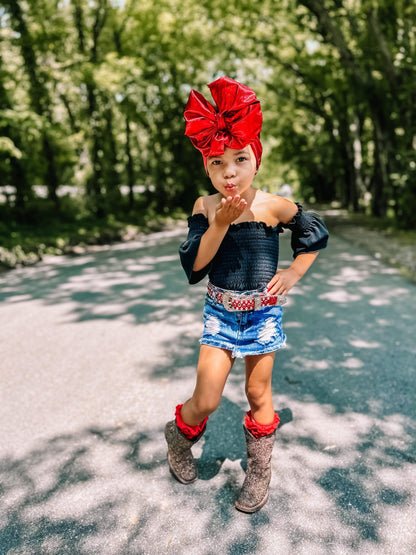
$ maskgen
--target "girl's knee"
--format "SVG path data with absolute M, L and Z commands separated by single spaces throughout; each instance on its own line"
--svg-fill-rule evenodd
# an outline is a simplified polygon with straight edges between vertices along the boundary
M 271 389 L 268 384 L 258 383 L 260 384 L 246 384 L 246 393 L 247 399 L 251 407 L 255 406 L 259 408 L 269 402 L 271 398 Z
M 205 396 L 203 397 L 194 397 L 193 400 L 194 406 L 196 411 L 205 417 L 213 413 L 218 408 L 220 401 L 217 397 Z

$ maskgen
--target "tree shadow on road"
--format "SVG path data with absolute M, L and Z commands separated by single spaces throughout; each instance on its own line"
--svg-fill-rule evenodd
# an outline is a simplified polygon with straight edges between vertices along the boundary
M 409 479 L 416 463 L 414 380 L 416 346 L 414 342 L 414 319 L 415 308 L 414 285 L 361 251 L 348 252 L 341 240 L 319 258 L 311 272 L 297 287 L 285 312 L 285 329 L 288 336 L 288 348 L 278 353 L 273 378 L 273 391 L 277 408 L 285 407 L 294 420 L 279 433 L 277 452 L 280 460 L 274 463 L 276 477 L 270 503 L 282 520 L 282 541 L 294 552 L 304 544 L 319 549 L 324 545 L 346 550 L 389 549 L 398 535 L 393 523 L 402 514 L 404 531 L 399 542 L 404 551 L 412 546 L 411 508 L 415 501 L 415 487 Z M 244 458 L 244 441 L 240 428 L 245 404 L 242 373 L 233 369 L 227 384 L 230 395 L 224 397 L 217 416 L 213 415 L 199 462 L 201 479 L 209 481 L 224 473 L 226 481 L 215 497 L 222 521 L 231 527 L 237 518 L 232 505 L 239 481 L 229 463 Z M 242 544 L 257 550 L 262 545 L 261 532 L 271 514 L 266 511 L 250 517 L 247 536 L 227 547 L 229 553 L 243 553 Z M 178 336 L 172 366 L 177 369 L 193 363 L 189 357 L 182 358 L 181 339 Z M 309 508 L 307 522 L 295 514 L 305 505 Z M 213 533 L 215 517 L 207 528 Z M 164 373 L 160 366 L 154 374 Z M 305 511 L 301 509 L 300 513 L 305 520 Z
M 210 420 L 208 432 L 197 449 L 201 481 L 188 489 L 174 482 L 167 473 L 163 430 L 125 424 L 118 428 L 97 427 L 52 439 L 20 457 L 0 461 L 2 495 L 0 545 L 19 553 L 104 553 L 109 541 L 121 553 L 195 552 L 195 537 L 202 546 L 197 553 L 211 553 L 211 544 L 220 553 L 274 552 L 276 545 L 285 553 L 413 552 L 415 485 L 413 477 L 416 462 L 414 379 L 415 367 L 414 316 L 416 312 L 414 286 L 374 259 L 338 240 L 333 242 L 294 291 L 284 318 L 289 347 L 278 353 L 273 378 L 273 393 L 277 410 L 285 408 L 291 416 L 278 435 L 273 462 L 272 486 L 269 504 L 257 515 L 242 515 L 234 510 L 233 501 L 243 477 L 241 465 L 245 452 L 241 423 L 246 406 L 242 373 L 237 367 L 230 375 L 222 405 Z M 140 246 L 126 245 L 120 258 L 111 249 L 90 257 L 59 261 L 8 276 L 1 293 L 3 302 L 19 302 L 35 299 L 47 304 L 66 303 L 72 321 L 131 316 L 133 324 L 146 323 L 149 318 L 177 325 L 176 336 L 160 346 L 168 361 L 152 363 L 141 376 L 155 384 L 168 377 L 171 383 L 190 383 L 194 376 L 198 347 L 196 337 L 184 333 L 177 314 L 200 311 L 204 285 L 188 289 L 175 253 L 179 235 L 159 240 L 150 237 Z M 290 259 L 286 242 L 282 241 L 283 258 Z M 168 397 L 172 407 L 182 400 Z
M 106 535 L 110 536 L 119 526 L 118 517 L 123 501 L 116 490 L 111 491 L 111 474 L 102 469 L 100 478 L 96 463 L 104 444 L 114 445 L 129 461 L 133 451 L 137 455 L 141 441 L 147 440 L 144 436 L 138 437 L 129 429 L 103 429 L 96 428 L 55 437 L 39 444 L 22 458 L 8 457 L 0 461 L 0 476 L 2 505 L 0 523 L 0 553 L 76 553 L 99 552 L 87 549 L 91 539 L 100 541 L 103 545 Z M 106 495 L 100 490 L 104 487 Z
M 270 536 L 270 525 L 292 553 L 306 545 L 312 549 L 332 545 L 336 551 L 361 550 L 369 543 L 382 547 L 385 519 L 391 510 L 401 511 L 403 527 L 407 521 L 408 503 L 412 494 L 410 468 L 407 473 L 408 482 L 396 482 L 393 473 L 383 475 L 382 469 L 402 469 L 409 464 L 409 454 L 391 449 L 391 437 L 384 431 L 371 428 L 368 433 L 358 434 L 356 445 L 351 445 L 349 464 L 337 465 L 339 453 L 323 450 L 322 445 L 295 437 L 278 439 L 273 460 L 273 479 L 269 504 L 260 513 L 245 516 L 235 511 L 233 501 L 243 479 L 243 471 L 228 463 L 215 478 L 210 475 L 210 466 L 219 455 L 237 461 L 244 456 L 244 441 L 234 427 L 225 426 L 223 420 L 239 416 L 239 408 L 226 399 L 217 421 L 213 418 L 210 435 L 205 438 L 198 464 L 202 473 L 200 483 L 186 487 L 176 482 L 168 473 L 160 429 L 141 431 L 136 424 L 125 423 L 114 427 L 93 427 L 40 442 L 23 457 L 7 457 L 0 461 L 0 477 L 2 501 L 0 513 L 0 553 L 152 553 L 169 551 L 191 553 L 197 541 L 201 546 L 201 553 L 212 553 L 203 547 L 214 538 L 218 553 L 246 553 L 256 549 L 265 553 L 264 538 Z M 305 505 L 309 516 L 305 522 L 302 509 Z M 225 526 L 228 533 L 218 534 Z
M 0 276 L 0 302 L 15 303 L 39 300 L 47 305 L 68 304 L 68 310 L 73 319 L 80 322 L 97 319 L 107 319 L 128 318 L 133 325 L 150 321 L 167 321 L 181 310 L 191 311 L 200 303 L 203 286 L 198 286 L 190 292 L 177 254 L 179 245 L 186 235 L 186 231 L 181 229 L 176 231 L 154 234 L 144 237 L 139 241 L 104 248 L 100 251 L 74 257 L 55 257 L 34 267 L 18 269 Z

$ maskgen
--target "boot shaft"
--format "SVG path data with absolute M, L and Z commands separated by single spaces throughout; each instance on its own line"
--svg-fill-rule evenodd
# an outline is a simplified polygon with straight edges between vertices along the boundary
M 276 432 L 275 430 L 270 434 L 256 439 L 249 430 L 244 425 L 244 430 L 245 434 L 247 451 L 247 466 L 254 465 L 260 469 L 265 470 L 270 467 L 272 454 Z
M 275 430 L 270 434 L 257 438 L 244 426 L 247 450 L 247 467 L 245 479 L 241 490 L 236 500 L 235 505 L 238 510 L 248 513 L 254 513 L 263 507 L 268 500 L 269 488 L 271 477 L 271 458 L 275 437 Z
M 165 427 L 165 436 L 168 447 L 168 463 L 172 473 L 178 481 L 184 484 L 189 484 L 193 482 L 197 479 L 197 468 L 190 448 L 200 439 L 204 432 L 205 428 L 194 439 L 188 439 L 181 431 L 177 425 L 176 419 L 167 423 Z

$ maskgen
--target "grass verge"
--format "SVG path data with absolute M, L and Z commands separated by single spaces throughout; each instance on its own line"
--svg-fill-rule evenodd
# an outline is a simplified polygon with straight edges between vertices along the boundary
M 91 216 L 79 216 L 75 219 L 63 219 L 49 215 L 48 217 L 40 221 L 36 217 L 33 222 L 21 223 L 14 221 L 0 222 L 0 269 L 5 270 L 27 265 L 31 265 L 41 260 L 46 255 L 77 254 L 84 252 L 91 245 L 103 245 L 132 240 L 140 235 L 164 229 L 176 219 L 184 216 L 179 213 L 169 217 L 152 214 L 144 214 L 119 217 L 112 215 L 101 218 L 95 218 Z

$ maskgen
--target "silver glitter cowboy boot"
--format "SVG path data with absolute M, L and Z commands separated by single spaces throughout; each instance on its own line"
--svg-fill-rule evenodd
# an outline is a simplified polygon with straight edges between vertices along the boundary
M 205 431 L 205 427 L 199 435 L 192 439 L 188 439 L 180 430 L 175 420 L 167 423 L 165 427 L 165 436 L 168 446 L 168 453 L 167 457 L 170 470 L 177 480 L 183 484 L 189 484 L 195 481 L 198 477 L 196 465 L 190 448 L 200 439 Z
M 276 433 L 276 429 L 270 434 L 256 439 L 248 429 L 244 426 L 247 449 L 247 465 L 246 476 L 241 490 L 235 503 L 235 507 L 242 512 L 253 513 L 259 510 L 267 503 L 269 492 L 269 486 L 271 478 L 271 457 Z

